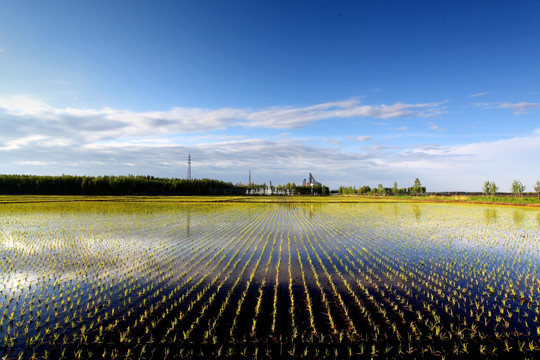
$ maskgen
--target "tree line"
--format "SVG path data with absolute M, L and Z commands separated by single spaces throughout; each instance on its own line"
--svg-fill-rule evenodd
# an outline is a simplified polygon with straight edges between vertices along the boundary
M 54 176 L 22 175 L 0 175 L 0 193 L 5 194 L 62 195 L 229 195 L 238 195 L 246 193 L 248 187 L 235 185 L 229 182 L 210 179 L 195 179 L 191 180 L 172 178 L 161 178 L 150 176 L 99 176 L 95 177 L 89 176 L 74 176 L 70 175 Z
M 403 195 L 420 195 L 426 193 L 426 187 L 421 184 L 420 180 L 416 178 L 412 187 L 398 188 L 397 181 L 394 181 L 394 185 L 392 188 L 384 187 L 381 183 L 376 187 L 371 188 L 371 187 L 367 185 L 357 188 L 353 186 L 340 186 L 338 190 L 340 194 L 348 195 L 352 195 L 356 194 L 361 195 L 376 195 L 381 196 L 392 195 L 396 196 Z
M 499 189 L 495 182 L 493 181 L 486 180 L 483 185 L 482 192 L 485 196 L 490 195 L 494 197 Z M 511 186 L 511 190 L 512 194 L 516 197 L 521 197 L 525 191 L 526 187 L 520 180 L 513 180 Z M 540 199 L 540 180 L 537 180 L 533 187 L 534 191 Z
M 294 195 L 298 194 L 307 195 L 329 195 L 329 188 L 323 185 L 305 186 L 298 186 L 293 183 L 275 186 L 268 186 L 264 184 L 236 184 L 213 179 L 194 179 L 162 178 L 151 176 L 99 176 L 95 177 L 66 175 L 57 176 L 21 175 L 0 175 L 0 194 L 27 195 Z
M 259 185 L 255 184 L 251 184 L 247 186 L 248 191 L 247 192 L 248 195 L 309 195 L 326 196 L 330 194 L 330 191 L 328 187 L 320 184 L 315 184 L 308 186 L 300 185 L 296 185 L 293 181 L 293 183 L 288 182 L 288 183 L 275 186 L 273 185 L 268 186 L 264 183 Z

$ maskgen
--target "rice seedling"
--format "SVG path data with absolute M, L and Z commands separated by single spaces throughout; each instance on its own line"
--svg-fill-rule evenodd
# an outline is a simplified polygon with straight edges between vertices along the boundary
M 182 357 L 199 358 L 214 356 L 265 358 L 326 356 L 330 358 L 425 356 L 448 357 L 471 357 L 524 354 L 532 358 L 540 356 L 540 280 L 538 268 L 540 262 L 538 209 L 490 208 L 489 222 L 485 218 L 485 206 L 430 204 L 412 206 L 405 204 L 246 203 L 242 204 L 144 200 L 135 202 L 21 203 L 6 204 L 0 210 L 0 354 L 4 358 L 138 358 L 150 359 Z

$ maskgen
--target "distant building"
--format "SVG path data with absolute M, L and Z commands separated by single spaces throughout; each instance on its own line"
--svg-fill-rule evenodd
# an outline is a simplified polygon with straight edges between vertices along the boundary
M 316 181 L 312 174 L 310 172 L 309 174 L 309 182 L 310 183 L 304 184 L 308 186 L 323 185 L 320 182 Z M 305 183 L 305 180 L 304 181 Z

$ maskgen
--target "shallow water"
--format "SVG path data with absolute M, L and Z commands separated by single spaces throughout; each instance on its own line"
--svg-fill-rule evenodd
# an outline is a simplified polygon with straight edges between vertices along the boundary
M 3 311 L 0 332 L 4 355 L 30 357 L 34 352 L 59 357 L 63 352 L 95 359 L 116 348 L 117 356 L 134 355 L 141 358 L 161 358 L 174 349 L 176 356 L 224 356 L 226 352 L 248 356 L 265 353 L 270 357 L 317 356 L 325 352 L 340 356 L 399 356 L 426 353 L 484 357 L 507 351 L 538 356 L 540 261 L 540 210 L 527 208 L 444 204 L 226 204 L 158 202 L 130 203 L 8 204 L 0 212 L 0 301 Z

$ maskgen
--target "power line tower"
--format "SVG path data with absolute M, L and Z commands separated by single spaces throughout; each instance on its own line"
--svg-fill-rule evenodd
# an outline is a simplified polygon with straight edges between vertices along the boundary
M 188 158 L 188 162 L 187 179 L 190 180 L 191 180 L 191 156 L 189 153 Z

